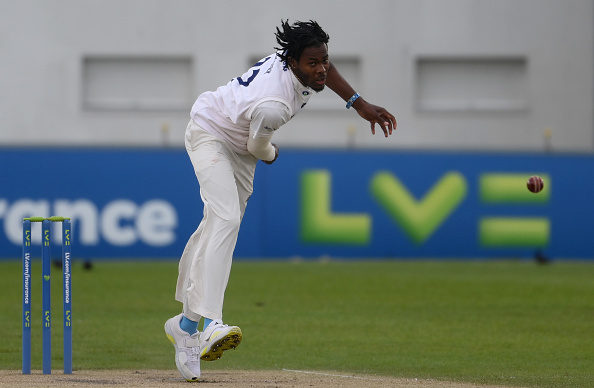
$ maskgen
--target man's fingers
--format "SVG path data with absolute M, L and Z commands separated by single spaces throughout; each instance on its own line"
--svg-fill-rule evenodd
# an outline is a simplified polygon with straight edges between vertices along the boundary
M 383 122 L 381 125 L 383 131 L 386 138 L 392 133 L 391 129 L 389 129 L 389 123 L 387 122 Z
M 371 131 L 372 135 L 375 135 L 375 124 L 379 125 L 383 132 L 386 138 L 390 136 L 396 128 L 396 121 L 395 117 L 383 108 L 379 107 L 372 106 L 374 110 L 368 111 L 364 114 L 359 112 L 361 116 L 370 122 Z
M 380 113 L 380 117 L 384 120 L 384 125 L 387 126 L 390 136 L 394 130 L 395 130 L 397 125 L 395 117 L 389 112 L 386 110 L 382 108 Z
M 385 122 L 378 122 L 376 123 L 380 126 L 386 138 L 387 137 L 391 134 L 392 134 L 392 130 L 388 122 L 383 121 Z M 375 126 L 376 122 L 375 121 L 371 121 L 371 131 L 372 135 L 375 135 Z
M 392 115 L 390 115 L 389 118 L 391 125 L 392 129 L 395 130 L 396 130 L 397 124 L 395 117 Z

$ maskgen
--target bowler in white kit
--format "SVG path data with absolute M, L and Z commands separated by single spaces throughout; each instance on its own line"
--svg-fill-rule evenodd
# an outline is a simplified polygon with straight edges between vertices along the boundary
M 371 132 L 375 135 L 375 124 L 380 127 L 387 138 L 396 127 L 395 117 L 384 108 L 370 104 L 354 90 L 333 65 L 328 54 L 329 37 L 315 21 L 289 23 L 283 20 L 280 28 L 276 29 L 277 51 L 259 61 L 243 75 L 218 88 L 200 95 L 191 109 L 191 118 L 185 133 L 185 145 L 199 183 L 204 209 L 202 221 L 189 239 L 180 260 L 175 299 L 183 304 L 183 312 L 165 322 L 165 332 L 175 349 L 175 362 L 180 373 L 187 381 L 198 381 L 200 374 L 200 360 L 211 361 L 219 359 L 225 350 L 236 348 L 243 338 L 240 327 L 223 324 L 223 301 L 240 226 L 248 200 L 253 191 L 253 182 L 258 159 L 270 165 L 279 157 L 279 149 L 271 140 L 275 131 L 290 120 L 305 107 L 312 95 L 322 91 L 327 86 L 345 101 L 347 109 L 352 107 L 360 116 L 371 124 Z M 204 319 L 202 331 L 197 330 L 200 319 Z

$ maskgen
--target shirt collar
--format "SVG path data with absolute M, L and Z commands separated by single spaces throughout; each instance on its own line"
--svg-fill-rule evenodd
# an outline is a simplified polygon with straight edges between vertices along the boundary
M 288 69 L 289 73 L 290 72 L 293 83 L 294 90 L 303 102 L 307 102 L 312 94 L 316 92 L 311 88 L 307 86 L 304 86 L 295 75 L 292 70 Z

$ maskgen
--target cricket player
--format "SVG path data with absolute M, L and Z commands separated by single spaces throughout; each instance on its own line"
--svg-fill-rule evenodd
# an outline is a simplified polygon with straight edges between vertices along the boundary
M 218 88 L 200 95 L 191 109 L 191 118 L 185 133 L 185 145 L 199 183 L 204 209 L 202 221 L 187 243 L 180 260 L 175 299 L 183 304 L 183 312 L 165 322 L 165 332 L 175 349 L 175 362 L 180 373 L 188 381 L 197 381 L 200 376 L 200 360 L 211 361 L 219 359 L 225 350 L 233 349 L 243 340 L 240 327 L 223 324 L 222 318 L 223 302 L 241 221 L 251 194 L 257 161 L 272 165 L 279 155 L 279 149 L 271 140 L 274 133 L 303 109 L 313 94 L 320 92 L 327 86 L 345 100 L 347 109 L 352 108 L 371 125 L 372 135 L 377 124 L 387 138 L 396 127 L 395 117 L 384 108 L 370 104 L 354 90 L 333 65 L 328 54 L 329 37 L 315 21 L 289 23 L 283 20 L 280 28 L 276 28 L 277 51 L 259 61 L 243 75 Z M 202 317 L 204 321 L 202 332 L 198 331 L 198 324 Z

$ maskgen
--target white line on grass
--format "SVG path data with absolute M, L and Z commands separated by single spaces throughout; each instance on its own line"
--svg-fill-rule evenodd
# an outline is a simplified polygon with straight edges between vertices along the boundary
M 335 377 L 349 378 L 366 380 L 379 381 L 383 381 L 383 379 L 377 379 L 364 377 L 347 375 L 342 375 L 325 373 L 309 371 L 295 370 L 287 369 L 283 368 L 282 370 L 285 371 L 301 373 L 310 374 L 322 375 L 326 376 Z

